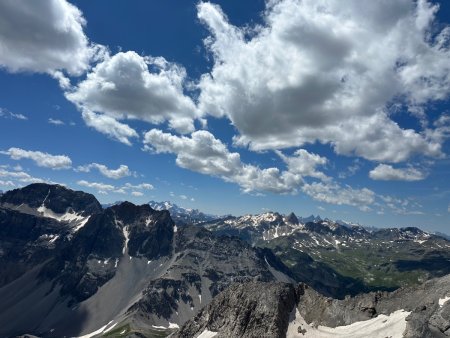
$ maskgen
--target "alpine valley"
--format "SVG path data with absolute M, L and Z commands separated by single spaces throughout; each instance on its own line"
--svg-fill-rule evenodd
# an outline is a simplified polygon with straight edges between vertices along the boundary
M 0 195 L 0 337 L 258 337 L 450 337 L 450 241 L 442 236 L 425 232 L 417 228 L 369 229 L 357 224 L 311 216 L 306 218 L 272 212 L 238 217 L 207 215 L 197 210 L 181 208 L 169 202 L 152 202 L 138 206 L 128 202 L 120 202 L 103 207 L 93 195 L 69 189 L 63 186 L 35 183 L 20 189 L 7 191 Z

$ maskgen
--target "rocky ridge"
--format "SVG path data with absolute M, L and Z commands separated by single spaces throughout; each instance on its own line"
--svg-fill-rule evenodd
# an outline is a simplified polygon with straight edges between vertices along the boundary
M 431 280 L 419 287 L 401 289 L 394 292 L 377 292 L 339 300 L 325 297 L 304 284 L 268 283 L 250 283 L 233 285 L 214 299 L 208 306 L 204 308 L 191 320 L 186 323 L 173 337 L 185 338 L 190 337 L 321 337 L 366 337 L 374 335 L 394 337 L 450 337 L 450 283 L 450 275 L 442 278 Z

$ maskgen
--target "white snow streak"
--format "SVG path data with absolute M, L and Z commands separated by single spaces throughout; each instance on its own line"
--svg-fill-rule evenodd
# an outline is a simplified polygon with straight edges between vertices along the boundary
M 74 338 L 89 338 L 99 334 L 103 333 L 106 328 L 107 327 L 113 322 L 111 321 L 99 329 L 93 332 L 82 336 L 76 337 Z
M 126 226 L 125 225 L 122 229 L 124 237 L 125 237 L 125 241 L 124 246 L 122 252 L 124 255 L 127 251 L 128 247 L 129 236 L 128 227 Z
M 217 332 L 210 331 L 207 329 L 206 329 L 196 338 L 211 338 L 216 336 L 217 334 Z

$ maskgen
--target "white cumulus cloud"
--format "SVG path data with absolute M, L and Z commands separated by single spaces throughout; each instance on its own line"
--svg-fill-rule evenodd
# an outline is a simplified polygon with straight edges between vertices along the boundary
M 93 169 L 97 169 L 103 176 L 113 179 L 118 179 L 129 176 L 132 174 L 127 165 L 121 165 L 116 169 L 111 169 L 106 166 L 102 164 L 94 163 L 93 163 L 86 165 L 82 166 L 78 166 L 75 171 L 85 172 L 89 172 Z
M 7 155 L 14 160 L 29 159 L 35 162 L 37 166 L 44 167 L 54 169 L 56 170 L 61 169 L 67 169 L 71 167 L 72 163 L 71 159 L 65 155 L 53 155 L 39 151 L 32 151 L 26 150 L 19 148 L 11 148 L 6 151 L 1 151 L 2 154 Z
M 369 177 L 374 180 L 380 180 L 389 181 L 393 180 L 402 181 L 417 181 L 425 179 L 427 177 L 427 173 L 422 170 L 417 169 L 412 167 L 402 168 L 394 168 L 393 166 L 384 164 L 380 164 L 369 172 Z
M 276 167 L 262 168 L 242 162 L 238 152 L 230 152 L 226 146 L 207 131 L 197 131 L 191 134 L 191 137 L 173 135 L 156 129 L 152 129 L 144 135 L 145 150 L 156 153 L 171 153 L 176 155 L 176 165 L 197 172 L 221 178 L 226 181 L 238 184 L 244 193 L 275 193 L 279 194 L 304 192 L 315 200 L 332 204 L 355 206 L 365 211 L 371 210 L 369 206 L 375 203 L 377 196 L 374 192 L 366 188 L 356 189 L 346 185 L 342 186 L 317 168 L 326 165 L 328 159 L 301 149 L 295 151 L 292 156 L 285 155 L 279 151 L 276 152 L 287 167 L 284 171 Z
M 95 189 L 99 191 L 105 192 L 109 191 L 113 191 L 117 189 L 115 186 L 109 184 L 105 184 L 100 182 L 91 182 L 84 180 L 81 180 L 77 181 L 77 184 L 84 187 Z
M 181 133 L 193 132 L 194 128 L 194 119 L 198 117 L 196 106 L 190 97 L 183 94 L 186 77 L 186 72 L 184 68 L 175 64 L 167 62 L 164 58 L 143 57 L 132 51 L 127 52 L 120 52 L 97 64 L 87 76 L 86 80 L 79 83 L 73 90 L 66 92 L 66 97 L 82 109 L 99 114 L 104 114 L 109 117 L 119 120 L 128 119 L 137 119 L 156 124 L 168 121 L 170 127 Z
M 64 0 L 29 1 L 25 0 L 5 0 L 0 2 L 0 65 L 11 72 L 24 71 L 47 73 L 56 77 L 62 75 L 59 71 L 63 70 L 72 75 L 81 75 L 89 66 L 89 62 L 104 48 L 91 44 L 83 31 L 86 22 L 80 10 L 75 6 Z
M 144 194 L 138 190 L 150 190 L 154 189 L 153 185 L 146 183 L 142 183 L 134 185 L 126 182 L 123 186 L 117 186 L 100 182 L 92 182 L 84 180 L 80 180 L 76 182 L 78 185 L 96 190 L 101 194 L 107 194 L 112 193 L 125 194 L 129 193 L 133 196 L 142 196 Z M 138 195 L 141 193 L 142 195 Z
M 176 164 L 181 167 L 197 172 L 221 178 L 226 181 L 236 183 L 240 186 L 243 191 L 247 193 L 257 191 L 261 191 L 279 193 L 295 193 L 302 180 L 300 174 L 285 171 L 281 172 L 278 168 L 272 168 L 262 169 L 256 166 L 243 163 L 240 158 L 240 154 L 235 152 L 230 152 L 224 144 L 213 136 L 210 132 L 202 130 L 192 133 L 190 137 L 173 135 L 156 129 L 152 129 L 144 135 L 144 141 L 147 150 L 157 153 L 172 153 L 176 155 Z
M 318 201 L 339 205 L 349 205 L 358 207 L 364 211 L 368 210 L 368 206 L 374 204 L 377 195 L 372 190 L 365 188 L 359 189 L 355 189 L 349 186 L 342 186 L 336 183 L 313 182 L 313 183 L 303 185 L 302 190 L 309 196 Z
M 198 17 L 212 33 L 205 42 L 213 56 L 214 64 L 211 73 L 203 75 L 199 83 L 199 108 L 202 113 L 230 119 L 240 134 L 234 139 L 237 145 L 249 145 L 253 150 L 278 149 L 318 142 L 331 144 L 338 154 L 353 155 L 376 161 L 401 162 L 416 154 L 431 156 L 442 156 L 442 141 L 430 126 L 420 130 L 407 129 L 392 120 L 391 115 L 400 106 L 426 121 L 426 104 L 449 97 L 450 90 L 450 53 L 449 46 L 450 28 L 435 31 L 435 14 L 438 7 L 424 0 L 375 1 L 367 2 L 352 0 L 344 2 L 325 0 L 282 0 L 267 2 L 263 25 L 256 27 L 251 31 L 231 25 L 219 6 L 208 2 L 198 4 Z

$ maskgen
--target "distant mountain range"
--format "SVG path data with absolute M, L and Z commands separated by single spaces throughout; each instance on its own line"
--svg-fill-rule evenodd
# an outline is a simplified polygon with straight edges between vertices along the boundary
M 37 337 L 167 337 L 287 337 L 330 337 L 339 334 L 343 337 L 367 337 L 372 332 L 384 337 L 445 337 L 450 327 L 450 244 L 445 238 L 413 228 L 368 230 L 359 225 L 332 221 L 313 216 L 305 218 L 271 212 L 255 215 L 217 217 L 194 210 L 181 208 L 168 202 L 146 204 L 138 206 L 128 202 L 119 202 L 103 208 L 93 195 L 59 186 L 39 183 L 6 192 L 0 198 L 0 337 L 13 337 L 28 334 Z M 409 284 L 407 289 L 387 292 Z
M 183 208 L 173 203 L 168 201 L 160 202 L 151 201 L 148 203 L 154 210 L 168 210 L 172 218 L 176 223 L 187 224 L 198 224 L 220 218 L 220 216 L 208 214 L 206 214 L 196 209 Z
M 443 276 L 450 273 L 450 242 L 444 237 L 429 233 L 413 227 L 375 229 L 367 230 L 360 225 L 333 221 L 318 217 L 298 218 L 292 213 L 286 216 L 275 212 L 268 212 L 257 215 L 247 215 L 239 217 L 228 217 L 208 222 L 202 225 L 216 234 L 236 236 L 255 246 L 270 248 L 293 272 L 297 280 L 303 281 L 325 294 L 337 297 L 375 290 L 392 290 L 404 285 L 417 285 L 430 278 Z M 317 269 L 322 272 L 317 275 Z

